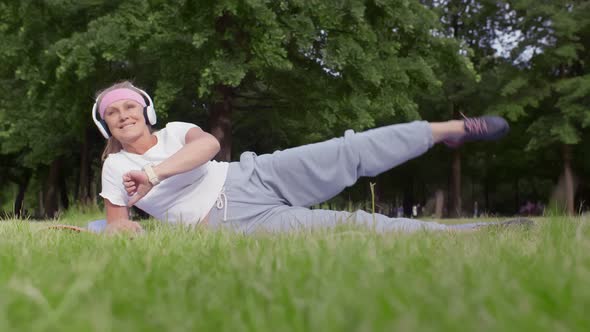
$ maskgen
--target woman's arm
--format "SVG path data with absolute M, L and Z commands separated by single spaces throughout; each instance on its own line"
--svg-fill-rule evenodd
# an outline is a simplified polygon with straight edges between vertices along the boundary
M 107 232 L 115 232 L 124 230 L 137 232 L 142 230 L 141 226 L 136 222 L 129 220 L 129 212 L 128 207 L 124 206 L 119 206 L 111 203 L 108 199 L 104 199 L 105 207 L 106 208 Z
M 191 128 L 185 135 L 186 144 L 182 148 L 158 165 L 153 168 L 160 181 L 177 174 L 187 172 L 200 166 L 211 160 L 220 150 L 220 145 L 217 139 L 212 135 L 199 128 Z
M 192 128 L 185 134 L 185 145 L 171 156 L 153 168 L 154 172 L 160 181 L 177 174 L 183 173 L 199 167 L 212 159 L 220 151 L 220 145 L 215 137 L 199 128 Z M 145 172 L 141 171 L 130 171 L 123 175 L 123 182 L 128 195 L 132 196 L 128 202 L 128 206 L 132 206 L 149 192 L 153 186 L 151 185 Z

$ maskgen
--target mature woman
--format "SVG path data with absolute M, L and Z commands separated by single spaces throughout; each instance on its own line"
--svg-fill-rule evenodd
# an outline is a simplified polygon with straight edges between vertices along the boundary
M 352 185 L 362 176 L 375 176 L 425 152 L 436 143 L 443 142 L 454 147 L 466 141 L 499 139 L 509 131 L 508 123 L 500 117 L 488 116 L 437 123 L 422 121 L 386 126 L 359 133 L 348 130 L 342 137 L 258 156 L 251 152 L 242 153 L 239 162 L 217 162 L 212 160 L 220 148 L 218 140 L 192 123 L 170 122 L 161 130 L 154 132 L 151 126 L 157 122 L 154 106 L 148 94 L 125 81 L 114 85 L 99 93 L 93 109 L 93 118 L 98 128 L 108 141 L 103 157 L 102 188 L 100 195 L 105 199 L 107 227 L 112 230 L 141 230 L 140 224 L 129 220 L 128 208 L 134 205 L 161 221 L 205 226 L 212 229 L 227 228 L 248 234 L 255 231 L 279 232 L 331 227 L 343 222 L 367 226 L 378 231 L 444 230 L 450 226 L 435 223 L 368 213 L 364 211 L 351 212 L 311 209 L 309 207 L 332 198 L 345 188 Z

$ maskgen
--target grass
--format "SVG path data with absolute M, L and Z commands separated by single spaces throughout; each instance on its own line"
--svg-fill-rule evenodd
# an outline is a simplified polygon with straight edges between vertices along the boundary
M 222 232 L 186 231 L 151 223 L 145 227 L 150 230 L 139 237 L 103 236 L 44 230 L 38 222 L 0 221 L 0 331 L 354 331 L 590 331 L 590 322 L 586 310 L 590 305 L 590 226 L 584 219 L 551 217 L 531 229 L 490 230 L 466 233 L 426 233 L 381 235 L 358 229 L 346 229 L 308 234 L 245 237 Z M 94 219 L 94 215 L 72 213 L 59 222 Z

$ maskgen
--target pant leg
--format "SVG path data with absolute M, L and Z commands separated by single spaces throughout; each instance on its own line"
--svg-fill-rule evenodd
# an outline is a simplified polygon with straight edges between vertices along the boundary
M 359 133 L 348 130 L 343 137 L 259 156 L 251 152 L 243 152 L 239 162 L 230 163 L 225 186 L 225 196 L 227 200 L 221 207 L 213 207 L 209 215 L 210 223 L 216 227 L 219 223 L 237 226 L 241 229 L 248 229 L 256 223 L 267 219 L 278 207 L 299 206 L 306 207 L 326 201 L 339 193 L 345 188 L 355 183 L 360 176 L 374 176 L 423 153 L 431 147 L 433 142 L 431 129 L 427 122 L 415 122 L 411 123 L 387 126 Z
M 374 214 L 361 210 L 353 212 L 313 209 L 298 207 L 278 206 L 266 218 L 254 221 L 248 224 L 236 224 L 229 226 L 234 229 L 246 234 L 261 232 L 266 233 L 282 233 L 308 231 L 327 229 L 331 229 L 341 225 L 351 225 L 374 230 L 379 233 L 394 232 L 439 231 L 449 229 L 446 225 L 433 222 L 420 221 L 415 219 L 399 218 L 391 218 L 381 214 Z
M 294 206 L 308 207 L 325 201 L 335 196 L 347 187 L 352 185 L 362 176 L 375 176 L 425 152 L 434 144 L 430 125 L 424 121 L 386 126 L 355 134 L 352 130 L 346 131 L 344 137 L 336 138 L 323 142 L 306 145 L 269 154 L 253 157 L 255 177 L 266 192 L 277 197 L 279 203 Z

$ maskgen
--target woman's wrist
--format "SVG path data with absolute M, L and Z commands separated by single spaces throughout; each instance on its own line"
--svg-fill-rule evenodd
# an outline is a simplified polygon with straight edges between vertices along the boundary
M 107 226 L 110 225 L 119 224 L 123 224 L 131 222 L 133 222 L 133 220 L 126 218 L 128 219 L 117 219 L 111 220 L 107 219 Z
M 164 180 L 170 176 L 166 176 L 163 171 L 160 164 L 152 167 L 156 175 L 160 181 L 160 182 Z

